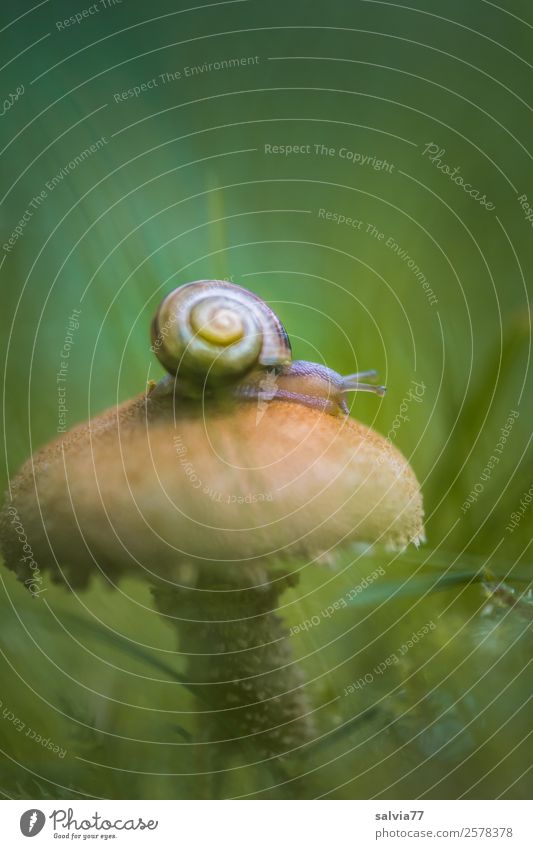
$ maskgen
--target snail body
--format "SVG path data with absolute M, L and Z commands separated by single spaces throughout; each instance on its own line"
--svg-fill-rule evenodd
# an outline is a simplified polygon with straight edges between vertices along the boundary
M 241 400 L 271 401 L 275 399 L 297 402 L 336 415 L 349 413 L 345 397 L 348 391 L 361 390 L 384 394 L 384 387 L 361 383 L 359 378 L 375 376 L 374 370 L 344 377 L 322 365 L 305 361 L 291 361 L 291 347 L 288 335 L 280 320 L 265 302 L 244 288 L 225 281 L 203 280 L 179 287 L 167 295 L 160 305 L 152 322 L 152 349 L 162 364 L 177 383 L 166 379 L 159 388 L 159 392 L 172 392 L 196 397 L 229 388 L 229 394 Z
M 213 280 L 196 282 L 177 288 L 163 299 L 152 322 L 152 349 L 168 372 L 209 385 L 216 382 L 233 383 L 241 379 L 254 368 L 280 367 L 291 360 L 291 347 L 286 331 L 274 312 L 258 297 L 238 286 L 224 281 Z

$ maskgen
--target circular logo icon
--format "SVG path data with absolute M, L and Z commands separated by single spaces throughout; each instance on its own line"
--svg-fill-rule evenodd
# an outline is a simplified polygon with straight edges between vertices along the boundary
M 40 833 L 45 824 L 46 819 L 45 815 L 41 810 L 35 809 L 30 809 L 23 813 L 20 819 L 20 829 L 23 835 L 27 837 L 32 837 Z

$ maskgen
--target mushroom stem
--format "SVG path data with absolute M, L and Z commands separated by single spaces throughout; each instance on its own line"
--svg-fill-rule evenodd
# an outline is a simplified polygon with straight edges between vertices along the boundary
M 158 610 L 173 620 L 178 634 L 180 652 L 187 656 L 186 677 L 197 692 L 199 739 L 213 744 L 213 763 L 223 764 L 244 750 L 253 752 L 254 761 L 279 757 L 313 739 L 313 726 L 301 671 L 293 659 L 288 633 L 281 618 L 275 613 L 281 592 L 291 582 L 289 578 L 275 577 L 265 569 L 247 571 L 249 583 L 246 587 L 222 564 L 194 569 L 195 586 L 157 585 L 152 590 Z

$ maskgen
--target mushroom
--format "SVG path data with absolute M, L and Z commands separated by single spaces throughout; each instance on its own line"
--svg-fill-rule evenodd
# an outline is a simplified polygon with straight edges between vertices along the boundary
M 163 300 L 152 325 L 152 348 L 169 374 L 142 394 L 78 426 L 38 451 L 11 482 L 11 495 L 0 518 L 0 538 L 7 565 L 24 581 L 31 577 L 13 522 L 14 511 L 29 541 L 39 569 L 56 581 L 81 589 L 99 572 L 113 585 L 124 575 L 135 573 L 150 583 L 158 610 L 176 626 L 180 649 L 187 657 L 187 677 L 197 692 L 207 724 L 207 739 L 249 742 L 263 757 L 275 757 L 313 740 L 313 722 L 302 673 L 292 658 L 287 631 L 277 612 L 282 591 L 298 581 L 289 564 L 318 561 L 337 547 L 355 541 L 402 546 L 423 538 L 423 504 L 415 475 L 399 451 L 378 433 L 349 417 L 344 395 L 358 389 L 383 393 L 383 388 L 359 382 L 374 372 L 345 377 L 314 363 L 292 362 L 289 339 L 277 316 L 256 295 L 225 281 L 199 281 L 178 288 Z

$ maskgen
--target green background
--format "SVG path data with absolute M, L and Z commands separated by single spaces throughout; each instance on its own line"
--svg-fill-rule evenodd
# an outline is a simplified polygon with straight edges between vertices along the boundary
M 173 676 L 181 667 L 172 632 L 152 609 L 148 588 L 130 581 L 116 594 L 97 581 L 84 596 L 49 587 L 45 601 L 31 598 L 5 569 L 0 570 L 1 708 L 68 751 L 61 759 L 19 732 L 8 718 L 0 717 L 0 791 L 9 797 L 192 797 L 204 795 L 273 797 L 527 797 L 531 795 L 531 603 L 527 596 L 512 605 L 533 579 L 531 544 L 533 508 L 529 507 L 512 533 L 506 529 L 532 484 L 529 280 L 533 261 L 532 229 L 517 198 L 525 193 L 533 204 L 531 72 L 533 68 L 533 14 L 526 0 L 399 4 L 383 2 L 231 2 L 199 5 L 123 0 L 64 28 L 56 24 L 91 5 L 51 1 L 2 11 L 2 97 L 24 85 L 24 94 L 1 116 L 1 337 L 3 370 L 4 485 L 30 453 L 58 433 L 56 374 L 71 310 L 82 310 L 68 362 L 68 426 L 136 393 L 163 373 L 149 351 L 148 324 L 161 297 L 174 286 L 199 278 L 228 278 L 255 291 L 274 307 L 291 336 L 296 357 L 324 362 L 341 373 L 375 367 L 389 390 L 384 400 L 356 395 L 351 413 L 392 438 L 414 466 L 425 496 L 428 544 L 403 554 L 338 552 L 338 570 L 306 570 L 299 589 L 286 598 L 285 620 L 292 626 L 334 602 L 380 564 L 387 575 L 359 597 L 356 604 L 294 639 L 315 705 L 319 705 L 321 743 L 285 760 L 289 781 L 281 786 L 268 764 L 257 764 L 247 750 L 213 788 L 201 774 L 203 756 L 189 695 Z M 353 695 L 342 697 L 343 689 L 380 663 L 429 620 L 438 625 L 395 666 Z M 422 154 L 430 142 L 445 150 L 442 160 L 495 204 L 488 211 Z M 422 270 L 438 301 L 432 304 L 411 269 L 386 243 L 390 237 Z M 258 56 L 255 63 L 185 76 L 185 67 Z M 496 466 L 481 478 L 512 410 L 518 413 Z M 426 386 L 420 403 L 409 402 L 406 422 L 394 425 L 413 380 Z M 387 171 L 352 162 L 338 154 L 342 148 L 392 164 Z M 494 598 L 477 578 L 487 569 L 509 587 Z M 309 154 L 268 154 L 264 145 L 309 145 Z M 362 221 L 360 229 L 322 219 L 322 209 Z M 70 171 L 67 164 L 102 137 L 106 143 Z M 9 252 L 7 241 L 28 208 L 34 212 Z M 122 101 L 114 96 L 155 79 L 158 84 Z M 484 486 L 468 509 L 461 509 L 474 486 Z M 65 167 L 64 179 L 50 192 L 45 185 Z M 36 210 L 29 203 L 43 189 L 47 195 Z M 332 156 L 315 154 L 315 144 L 335 150 Z M 182 73 L 163 85 L 160 75 Z

